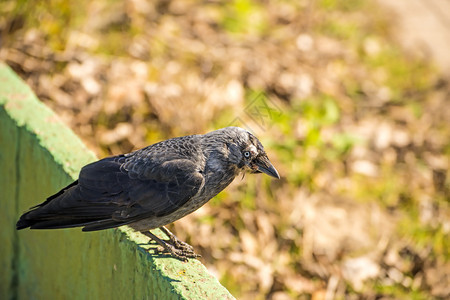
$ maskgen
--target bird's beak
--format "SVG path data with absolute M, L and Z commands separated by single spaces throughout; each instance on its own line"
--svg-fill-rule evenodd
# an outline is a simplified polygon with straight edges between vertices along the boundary
M 264 173 L 275 178 L 280 179 L 279 173 L 278 172 L 272 164 L 269 159 L 266 155 L 258 157 L 254 161 L 255 171 Z

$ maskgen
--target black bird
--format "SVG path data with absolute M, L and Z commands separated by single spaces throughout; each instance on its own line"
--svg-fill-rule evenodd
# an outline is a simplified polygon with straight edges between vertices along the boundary
M 252 173 L 265 173 L 276 178 L 280 178 L 278 173 L 269 160 L 262 145 L 256 137 L 248 131 L 237 127 L 227 127 L 201 135 L 193 135 L 174 138 L 151 145 L 131 153 L 105 158 L 82 167 L 77 180 L 21 216 L 16 226 L 17 228 L 46 229 L 66 228 L 83 226 L 83 231 L 93 231 L 128 225 L 134 229 L 143 233 L 161 245 L 165 251 L 185 261 L 187 257 L 198 257 L 191 246 L 179 240 L 164 226 L 186 216 L 199 208 L 230 184 L 239 173 L 248 170 Z M 159 228 L 169 237 L 169 242 L 158 238 L 148 230 Z

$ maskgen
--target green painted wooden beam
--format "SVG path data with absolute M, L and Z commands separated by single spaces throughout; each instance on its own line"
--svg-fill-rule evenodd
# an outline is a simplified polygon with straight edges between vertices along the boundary
M 43 230 L 15 230 L 15 223 L 19 216 L 30 207 L 41 202 L 76 178 L 81 167 L 96 158 L 70 129 L 65 126 L 52 111 L 38 100 L 28 86 L 7 66 L 0 62 L 0 241 L 0 299 L 235 299 L 199 261 L 192 259 L 187 262 L 155 254 L 155 244 L 148 244 L 148 238 L 125 227 L 90 233 L 84 233 L 79 229 Z M 155 231 L 159 236 L 163 233 Z

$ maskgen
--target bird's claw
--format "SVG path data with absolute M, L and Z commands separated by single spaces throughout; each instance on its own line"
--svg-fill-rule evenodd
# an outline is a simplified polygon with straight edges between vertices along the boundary
M 167 244 L 170 249 L 170 250 L 165 249 L 166 251 L 175 256 L 185 261 L 189 258 L 194 258 L 201 257 L 201 255 L 197 254 L 194 252 L 194 248 L 190 245 L 180 240 L 173 235 L 174 236 L 170 236 L 169 244 L 168 242 Z
M 197 258 L 202 256 L 195 253 L 193 247 L 186 243 L 181 241 L 174 235 L 169 231 L 162 226 L 162 230 L 166 233 L 170 240 L 166 241 L 161 239 L 149 231 L 141 232 L 150 238 L 155 241 L 163 248 L 161 252 L 168 254 L 183 261 L 187 261 L 189 257 L 190 258 Z
M 188 243 L 184 242 L 179 239 L 171 232 L 166 228 L 163 226 L 159 228 L 162 231 L 168 236 L 171 246 L 172 245 L 177 249 L 187 252 L 192 253 L 194 253 L 194 248 L 190 245 Z
M 167 243 L 163 250 L 164 253 L 167 253 L 183 261 L 187 261 L 189 257 L 190 258 L 197 258 L 202 256 L 198 254 L 196 254 L 193 250 L 192 248 L 189 252 L 189 250 L 181 249 L 176 248 L 175 246 Z
M 171 235 L 170 240 L 170 244 L 173 245 L 176 249 L 184 251 L 190 253 L 194 253 L 194 248 L 190 245 L 189 244 L 178 239 L 174 236 L 172 237 Z M 173 238 L 174 237 L 176 238 Z

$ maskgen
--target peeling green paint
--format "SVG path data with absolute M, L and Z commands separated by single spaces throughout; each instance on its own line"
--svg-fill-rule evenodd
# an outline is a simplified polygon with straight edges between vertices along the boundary
M 0 268 L 0 299 L 234 299 L 230 293 L 216 280 L 198 260 L 180 261 L 172 258 L 154 254 L 155 244 L 149 244 L 146 237 L 126 227 L 97 232 L 84 233 L 79 229 L 45 230 L 15 230 L 15 223 L 20 214 L 58 190 L 76 178 L 81 167 L 95 158 L 94 154 L 87 149 L 73 132 L 63 124 L 52 111 L 38 100 L 28 86 L 21 81 L 8 66 L 0 63 L 0 224 Z M 155 234 L 161 235 L 156 229 Z

